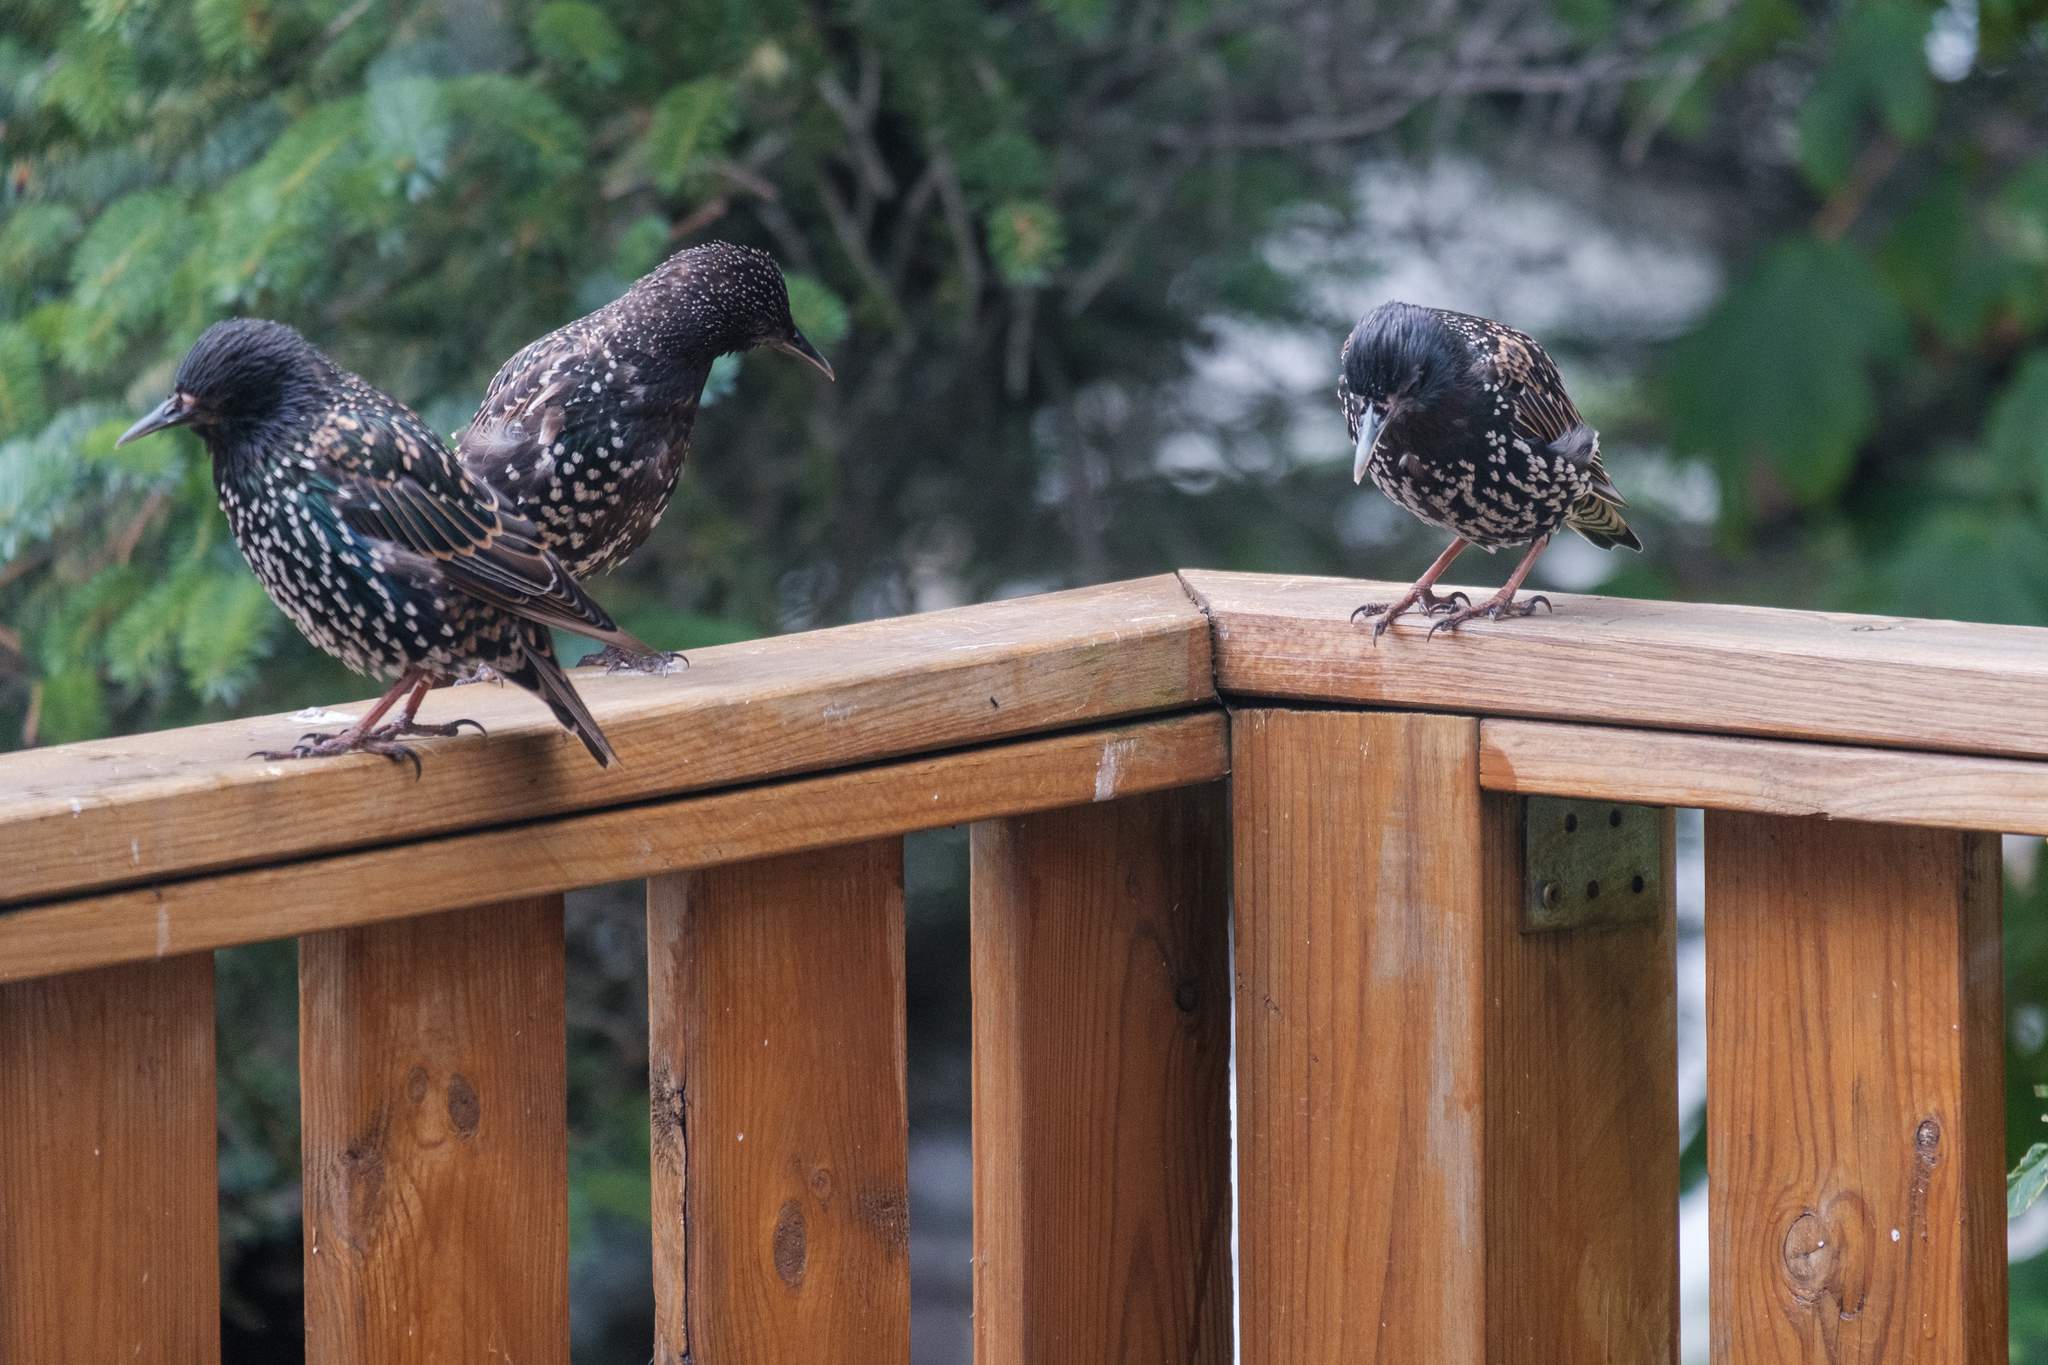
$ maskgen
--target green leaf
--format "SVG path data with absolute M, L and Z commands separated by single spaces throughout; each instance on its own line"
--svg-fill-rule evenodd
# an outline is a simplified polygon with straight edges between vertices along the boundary
M 1724 296 L 1702 324 L 1674 348 L 1669 376 L 1674 434 L 1682 447 L 1716 456 L 1731 490 L 1740 492 L 1748 464 L 1763 463 L 1802 503 L 1823 503 L 1841 490 L 1852 468 L 1857 447 L 1875 424 L 1874 372 L 1880 363 L 1903 355 L 1910 337 L 1904 313 L 1868 260 L 1846 246 L 1794 238 L 1773 250 Z
M 549 64 L 576 66 L 602 84 L 611 84 L 619 80 L 624 71 L 627 48 L 624 38 L 601 9 L 583 0 L 556 0 L 541 7 L 532 18 L 531 33 L 534 49 Z
M 1994 403 L 1986 425 L 1985 445 L 1996 466 L 2020 485 L 2037 491 L 2048 491 L 2048 346 L 2028 353 Z
M 2048 1191 L 2048 1143 L 2033 1143 L 2008 1176 L 2008 1219 L 2014 1219 L 2024 1213 Z
M 234 572 L 215 575 L 194 591 L 178 634 L 178 653 L 191 689 L 210 700 L 232 701 L 252 679 L 256 662 L 268 651 L 269 637 L 278 617 L 260 583 L 246 573 Z
M 813 276 L 796 273 L 786 276 L 792 317 L 808 340 L 822 349 L 835 346 L 845 339 L 850 329 L 850 318 L 847 306 L 838 294 Z
M 267 53 L 275 34 L 275 19 L 267 0 L 193 0 L 192 20 L 202 51 L 214 64 L 237 71 L 252 71 Z
M 0 324 L 0 437 L 19 435 L 41 424 L 47 418 L 40 349 L 28 328 L 21 324 Z
M 149 190 L 126 195 L 105 209 L 74 253 L 71 266 L 72 302 L 81 312 L 86 326 L 104 318 L 120 331 L 134 331 L 162 314 L 169 279 L 183 263 L 195 237 L 195 218 L 174 190 Z
M 2000 244 L 2015 257 L 2037 264 L 2048 262 L 2048 153 L 2028 160 L 2008 178 L 1992 204 L 1991 229 Z
M 131 46 L 121 35 L 101 30 L 75 30 L 58 46 L 58 63 L 43 82 L 41 93 L 45 105 L 60 110 L 79 131 L 89 137 L 101 137 L 126 127 L 140 111 L 141 101 Z
M 1936 95 L 1925 57 L 1928 11 L 1909 0 L 1871 0 L 1852 9 L 1842 24 L 1832 59 L 1800 113 L 1801 162 L 1810 181 L 1823 190 L 1835 188 L 1846 178 L 1862 146 L 1866 116 L 1876 115 L 1893 136 L 1909 144 L 1922 140 L 1932 128 Z
M 649 214 L 634 220 L 620 235 L 612 253 L 611 268 L 618 277 L 630 280 L 645 274 L 668 255 L 671 240 L 669 223 L 659 215 Z
M 1065 246 L 1064 227 L 1057 210 L 1043 200 L 1011 200 L 998 205 L 989 218 L 989 251 L 1005 281 L 1016 286 L 1043 285 L 1063 261 Z
M 104 693 L 99 677 L 90 666 L 75 665 L 47 675 L 42 680 L 37 740 L 44 744 L 61 744 L 97 737 L 107 732 L 108 716 Z
M 21 292 L 53 275 L 83 227 L 77 212 L 68 205 L 52 203 L 29 203 L 16 208 L 0 228 L 0 287 L 21 298 Z
M 974 205 L 983 206 L 1009 198 L 1029 197 L 1041 193 L 1047 181 L 1046 154 L 1039 144 L 1022 131 L 1004 128 L 972 142 L 961 156 L 959 168 L 963 186 Z
M 430 77 L 411 76 L 373 84 L 365 96 L 367 155 L 380 169 L 386 191 L 415 202 L 425 197 L 446 172 L 453 131 L 442 83 Z
M 664 192 L 675 192 L 693 175 L 702 160 L 719 154 L 737 127 L 737 109 L 731 83 L 716 77 L 707 77 L 673 87 L 656 105 L 641 149 L 652 181 Z

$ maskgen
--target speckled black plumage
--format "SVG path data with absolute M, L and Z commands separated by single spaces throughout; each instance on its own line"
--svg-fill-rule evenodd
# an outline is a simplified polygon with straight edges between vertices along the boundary
M 786 284 L 772 257 L 756 249 L 715 241 L 676 253 L 612 303 L 529 344 L 502 367 L 457 448 L 465 469 L 494 485 L 539 527 L 544 542 L 580 577 L 616 567 L 645 541 L 666 509 L 684 461 L 705 381 L 717 357 L 765 345 L 799 355 L 831 373 L 791 320 Z
M 239 318 L 210 327 L 179 366 L 172 396 L 122 440 L 177 424 L 192 426 L 210 451 L 220 503 L 238 546 L 271 597 L 310 641 L 360 674 L 400 679 L 380 707 L 349 732 L 301 747 L 301 754 L 345 752 L 359 747 L 390 753 L 397 734 L 444 732 L 446 727 L 415 727 L 411 716 L 429 685 L 481 665 L 541 697 L 604 765 L 615 756 L 554 657 L 547 626 L 634 645 L 541 543 L 536 528 L 463 470 L 446 445 L 409 409 L 338 366 L 288 326 Z M 376 733 L 364 728 L 408 690 L 413 693 L 401 721 Z
M 1417 601 L 1431 613 L 1444 612 L 1437 628 L 1454 627 L 1474 615 L 1510 615 L 1514 590 L 1551 534 L 1566 526 L 1603 548 L 1642 548 L 1620 513 L 1626 504 L 1601 465 L 1597 432 L 1582 420 L 1548 354 L 1530 336 L 1496 321 L 1460 313 L 1390 301 L 1364 317 L 1341 348 L 1338 392 L 1357 453 L 1354 477 L 1368 475 L 1384 494 L 1422 520 L 1459 537 L 1406 599 L 1362 613 L 1381 616 L 1376 632 Z M 1493 549 L 1531 543 L 1532 548 L 1503 592 L 1481 608 L 1450 612 L 1428 588 L 1467 543 Z

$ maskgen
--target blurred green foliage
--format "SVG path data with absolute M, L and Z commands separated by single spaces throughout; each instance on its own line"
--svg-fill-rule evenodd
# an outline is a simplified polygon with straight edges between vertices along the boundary
M 1358 4 L 1358 0 L 716 0 L 666 7 L 565 0 L 0 0 L 0 748 L 154 727 L 361 692 L 269 608 L 224 532 L 201 449 L 184 433 L 112 449 L 205 324 L 234 312 L 282 318 L 452 433 L 501 361 L 529 339 L 605 301 L 679 245 L 718 235 L 769 246 L 789 268 L 795 314 L 840 370 L 835 387 L 772 356 L 719 365 L 675 512 L 632 567 L 595 588 L 637 634 L 676 647 L 1186 564 L 1403 576 L 1435 548 L 1416 527 L 1360 538 L 1329 381 L 1224 403 L 1203 360 L 1291 329 L 1339 339 L 1351 322 L 1274 247 L 1292 233 L 1335 240 L 1354 230 L 1363 158 L 1460 152 L 1505 182 L 1545 175 L 1537 147 L 1567 141 L 1626 177 L 1711 196 L 1727 284 L 1683 334 L 1647 347 L 1588 323 L 1548 337 L 1568 363 L 1614 373 L 1591 415 L 1616 451 L 1649 451 L 1712 473 L 1716 512 L 1703 522 L 1649 489 L 1636 496 L 1651 553 L 1620 568 L 1613 591 L 2048 623 L 2048 38 L 2035 0 L 1717 0 Z M 245 1245 L 287 1240 L 291 1053 L 271 1031 L 222 1073 L 227 1234 Z M 643 1205 L 645 1114 L 589 1076 L 575 1211 L 581 1227 Z M 2013 898 L 2013 1008 L 2048 1005 L 2037 892 Z M 2048 1269 L 2016 1277 L 2016 1359 L 2048 1359 Z M 224 1001 L 288 999 L 289 960 L 258 955 L 223 975 Z M 2039 1046 L 2013 1054 L 2014 1152 L 2038 1136 Z M 1190 470 L 1161 459 L 1190 430 L 1213 458 Z

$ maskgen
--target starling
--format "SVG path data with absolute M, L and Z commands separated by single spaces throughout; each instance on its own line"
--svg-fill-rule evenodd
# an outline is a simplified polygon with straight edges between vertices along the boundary
M 539 527 L 542 542 L 580 578 L 614 568 L 643 543 L 665 512 L 687 453 L 695 416 L 712 364 L 719 356 L 765 346 L 803 358 L 832 379 L 833 369 L 794 326 L 784 279 L 771 255 L 757 249 L 714 241 L 678 252 L 606 306 L 527 345 L 499 370 L 469 427 L 458 439 L 459 458 L 471 475 L 490 482 Z M 641 655 L 612 647 L 581 662 L 662 669 L 669 655 Z
M 1374 642 L 1398 616 L 1417 606 L 1435 619 L 1430 634 L 1479 618 L 1525 615 L 1548 600 L 1538 595 L 1517 604 L 1514 596 L 1551 536 L 1563 524 L 1601 548 L 1643 548 L 1619 511 L 1627 505 L 1601 464 L 1597 434 L 1576 411 L 1547 352 L 1526 334 L 1488 318 L 1388 301 L 1362 319 L 1341 348 L 1338 393 L 1355 447 L 1354 483 L 1369 474 L 1381 492 L 1425 522 L 1451 532 L 1456 538 L 1406 594 L 1390 603 L 1366 604 L 1352 615 L 1375 617 Z M 1529 548 L 1499 593 L 1475 607 L 1462 593 L 1439 599 L 1431 587 L 1469 544 L 1495 550 L 1527 543 Z
M 210 452 L 219 500 L 237 544 L 269 595 L 311 642 L 355 671 L 397 681 L 364 717 L 338 734 L 307 734 L 294 749 L 264 758 L 322 757 L 363 750 L 419 764 L 401 737 L 454 734 L 468 720 L 430 727 L 414 720 L 427 691 L 459 671 L 482 665 L 539 696 L 603 766 L 616 756 L 553 655 L 549 626 L 635 649 L 646 648 L 618 629 L 543 544 L 535 526 L 505 506 L 500 494 L 466 474 L 445 444 L 409 409 L 338 366 L 289 326 L 239 318 L 210 326 L 179 365 L 170 397 L 121 436 L 120 444 L 168 427 L 191 426 Z M 397 721 L 376 725 L 403 698 Z

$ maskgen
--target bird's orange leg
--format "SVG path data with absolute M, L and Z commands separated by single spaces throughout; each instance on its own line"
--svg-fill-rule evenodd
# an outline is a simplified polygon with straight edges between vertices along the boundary
M 481 734 L 484 728 L 474 720 L 458 720 L 445 725 L 423 726 L 413 720 L 426 694 L 437 681 L 436 676 L 422 669 L 407 669 L 362 719 L 339 733 L 309 732 L 289 751 L 261 751 L 251 756 L 273 761 L 330 757 L 359 752 L 375 754 L 398 762 L 411 761 L 417 778 L 422 768 L 415 749 L 396 741 L 402 736 L 420 734 L 452 737 L 464 725 L 474 726 Z M 406 701 L 398 720 L 381 726 L 377 724 L 403 697 Z
M 1476 606 L 1469 605 L 1432 623 L 1430 634 L 1432 638 L 1438 630 L 1455 630 L 1467 621 L 1480 617 L 1497 620 L 1503 617 L 1530 615 L 1539 604 L 1548 610 L 1554 610 L 1548 599 L 1539 593 L 1517 604 L 1514 598 L 1538 557 L 1546 547 L 1550 537 L 1547 533 L 1535 540 L 1508 580 L 1496 594 Z
M 473 727 L 481 734 L 488 734 L 478 721 L 465 718 L 441 724 L 423 725 L 416 722 L 415 717 L 429 690 L 448 681 L 445 677 L 421 673 L 397 720 L 375 733 L 380 737 L 389 738 L 414 735 L 448 737 L 458 734 L 464 725 Z
M 1469 600 L 1462 592 L 1454 592 L 1447 598 L 1438 598 L 1432 590 L 1435 583 L 1470 542 L 1460 537 L 1455 539 L 1403 596 L 1390 603 L 1367 603 L 1354 610 L 1351 619 L 1355 621 L 1361 617 L 1376 618 L 1374 629 L 1375 645 L 1396 618 L 1419 604 L 1427 615 L 1455 610 L 1455 603 L 1464 602 L 1469 606 Z

